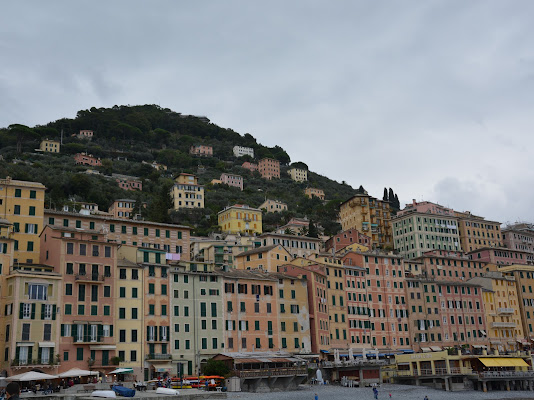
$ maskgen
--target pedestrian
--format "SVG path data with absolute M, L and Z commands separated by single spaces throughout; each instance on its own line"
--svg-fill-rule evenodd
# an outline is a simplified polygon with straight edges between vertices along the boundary
M 316 393 L 315 392 L 314 399 L 315 400 L 319 400 L 318 394 Z
M 378 398 L 378 391 L 375 386 L 374 388 L 373 386 L 374 399 L 377 400 Z
M 389 392 L 389 398 L 393 397 L 392 396 L 391 392 L 390 394 Z
M 20 399 L 19 394 L 20 396 L 20 388 L 17 382 L 10 382 L 6 387 L 6 399 L 13 400 L 18 400 Z
M 424 400 L 429 400 L 429 399 L 427 395 L 425 395 Z

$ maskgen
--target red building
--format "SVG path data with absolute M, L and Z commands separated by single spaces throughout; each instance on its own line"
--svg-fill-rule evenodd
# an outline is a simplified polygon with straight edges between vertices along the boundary
M 350 245 L 355 243 L 360 244 L 364 246 L 370 247 L 371 243 L 371 238 L 355 229 L 349 229 L 331 237 L 331 238 L 326 241 L 325 246 L 326 251 L 328 252 L 334 248 L 334 253 Z
M 197 145 L 195 146 L 191 146 L 190 150 L 190 154 L 193 155 L 208 157 L 212 157 L 213 155 L 213 148 L 212 146 L 204 145 Z
M 74 156 L 74 158 L 76 165 L 100 166 L 102 166 L 102 162 L 101 162 L 100 158 L 97 158 L 92 155 L 85 153 L 79 153 Z
M 499 247 L 492 247 L 490 248 L 481 248 L 468 253 L 469 258 L 475 261 L 479 261 L 499 265 L 511 265 L 515 264 L 524 265 L 534 265 L 534 254 L 526 251 L 522 251 Z

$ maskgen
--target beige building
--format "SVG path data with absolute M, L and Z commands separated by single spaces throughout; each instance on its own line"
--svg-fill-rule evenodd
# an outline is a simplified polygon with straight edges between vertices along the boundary
M 458 219 L 458 229 L 460 237 L 461 249 L 466 252 L 468 252 L 488 247 L 503 247 L 503 240 L 499 222 L 486 220 L 482 217 L 476 216 L 467 211 L 468 212 L 453 212 Z
M 177 210 L 181 208 L 204 208 L 204 186 L 199 184 L 196 176 L 190 174 L 182 173 L 175 179 L 175 183 L 171 190 L 171 197 L 173 204 L 173 209 Z
M 308 187 L 310 188 L 306 188 L 304 192 L 307 197 L 310 198 L 316 197 L 320 199 L 320 200 L 324 200 L 325 198 L 325 194 L 323 190 L 321 189 L 316 188 L 312 188 Z
M 134 217 L 133 213 L 135 206 L 137 200 L 125 199 L 118 199 L 113 202 L 108 211 L 114 218 L 128 219 L 132 219 Z
M 295 258 L 298 257 L 307 257 L 313 254 L 317 254 L 321 251 L 322 243 L 320 239 L 303 236 L 273 233 L 263 233 L 260 237 L 262 246 L 281 245 Z
M 288 174 L 290 175 L 291 179 L 297 182 L 304 182 L 308 180 L 308 171 L 305 169 L 297 168 L 293 167 L 288 170 Z
M 506 274 L 512 274 L 515 279 L 518 296 L 524 335 L 531 341 L 534 341 L 534 332 L 532 319 L 534 316 L 534 266 L 528 265 L 512 265 L 508 266 L 502 266 L 497 270 Z
M 276 200 L 266 199 L 258 208 L 266 211 L 267 212 L 279 212 L 286 211 L 288 208 L 287 204 L 278 200 Z
M 43 152 L 61 153 L 60 152 L 60 142 L 55 140 L 52 140 L 46 139 L 41 141 L 39 150 Z
M 391 217 L 392 215 L 389 203 L 375 198 L 366 193 L 360 193 L 354 196 L 340 205 L 340 221 L 342 226 L 342 230 L 355 229 L 371 237 L 371 247 L 393 248 L 393 235 L 391 223 Z
M 14 263 L 35 263 L 39 261 L 40 247 L 39 234 L 43 227 L 45 186 L 40 183 L 15 180 L 9 177 L 5 179 L 0 179 L 0 218 L 4 219 L 12 224 L 12 228 L 14 243 Z
M 255 248 L 236 255 L 235 258 L 235 266 L 237 269 L 250 270 L 255 270 L 257 269 L 269 272 L 278 272 L 278 267 L 291 261 L 292 258 L 290 253 L 280 244 L 268 246 Z

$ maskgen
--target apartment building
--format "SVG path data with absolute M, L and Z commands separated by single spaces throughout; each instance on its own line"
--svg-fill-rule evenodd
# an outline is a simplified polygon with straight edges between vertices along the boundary
M 242 168 L 249 170 L 251 172 L 259 171 L 258 170 L 258 164 L 249 162 L 247 161 L 242 164 Z
M 311 198 L 315 197 L 320 199 L 321 200 L 325 200 L 325 194 L 323 190 L 322 189 L 307 187 L 304 191 L 305 196 L 311 199 Z
M 280 244 L 254 248 L 252 249 L 236 255 L 234 259 L 236 268 L 243 270 L 252 270 L 259 269 L 268 272 L 275 273 L 278 271 L 278 267 L 291 261 L 292 258 L 290 253 Z
M 529 265 L 534 265 L 534 254 L 524 251 L 515 250 L 502 247 L 483 247 L 467 253 L 470 259 L 491 264 L 504 265 L 522 264 Z
M 75 134 L 75 137 L 76 135 L 78 139 L 83 139 L 92 140 L 94 133 L 92 130 L 80 130 L 78 134 Z
M 288 208 L 287 204 L 281 201 L 277 200 L 266 199 L 258 208 L 267 212 L 279 212 L 286 211 Z
M 262 158 L 258 163 L 258 170 L 261 174 L 262 178 L 271 180 L 272 178 L 280 179 L 280 162 L 277 160 L 269 158 Z
M 241 157 L 247 155 L 253 158 L 254 158 L 254 149 L 249 147 L 239 146 L 237 145 L 233 147 L 233 153 L 235 157 Z
M 98 166 L 102 166 L 102 163 L 100 159 L 90 154 L 84 152 L 75 154 L 74 159 L 76 165 L 81 165 L 94 166 L 94 167 Z
M 290 168 L 287 172 L 293 181 L 298 182 L 304 182 L 308 180 L 308 170 L 294 167 Z
M 467 252 L 476 250 L 480 248 L 491 247 L 502 247 L 503 243 L 500 226 L 500 222 L 486 220 L 482 217 L 473 215 L 468 211 L 464 212 L 455 212 L 455 215 L 458 219 L 458 227 L 460 238 L 460 246 L 463 251 Z
M 527 223 L 516 223 L 514 224 L 510 224 L 502 229 L 502 240 L 505 247 L 511 250 L 523 251 L 529 253 L 534 254 L 534 225 Z
M 325 243 L 325 251 L 328 252 L 332 251 L 335 253 L 350 245 L 354 244 L 358 244 L 369 248 L 371 244 L 371 238 L 355 229 L 348 229 L 350 230 L 343 231 L 329 238 Z
M 176 178 L 170 194 L 172 201 L 174 211 L 183 208 L 204 208 L 204 202 L 205 198 L 204 191 L 204 186 L 199 184 L 198 178 L 190 174 L 182 173 Z
M 60 153 L 60 147 L 61 145 L 59 141 L 53 140 L 45 139 L 41 141 L 40 145 L 39 150 L 43 152 Z
M 61 227 L 67 227 L 86 230 L 97 231 L 106 235 L 107 240 L 120 244 L 162 250 L 166 253 L 164 257 L 169 257 L 170 260 L 189 259 L 190 231 L 190 227 L 180 225 L 121 219 L 102 216 L 51 210 L 46 209 L 44 215 L 44 222 L 50 226 Z
M 292 235 L 276 233 L 271 233 L 260 234 L 260 238 L 263 246 L 282 245 L 294 258 L 301 257 L 306 258 L 313 254 L 318 254 L 321 250 L 322 243 L 320 239 L 303 236 Z
M 372 197 L 365 192 L 359 193 L 354 196 L 340 205 L 340 220 L 343 230 L 355 229 L 370 237 L 372 247 L 393 248 L 393 237 L 391 223 L 391 211 L 389 203 Z
M 45 186 L 40 183 L 15 180 L 8 176 L 6 179 L 0 179 L 0 218 L 5 220 L 11 224 L 11 228 L 13 243 L 13 263 L 37 263 L 39 259 L 40 249 L 40 242 L 38 236 L 42 229 L 43 225 L 44 200 L 45 196 Z
M 66 227 L 46 226 L 40 235 L 41 247 L 40 263 L 52 266 L 62 277 L 63 291 L 59 304 L 63 307 L 60 313 L 61 333 L 57 350 L 61 358 L 61 370 L 73 368 L 87 369 L 89 367 L 104 374 L 115 368 L 111 359 L 117 355 L 113 327 L 115 321 L 114 308 L 114 281 L 116 269 L 116 257 L 117 243 L 108 242 L 103 233 L 92 230 L 81 230 Z
M 521 321 L 523 325 L 523 331 L 525 336 L 528 340 L 533 341 L 534 337 L 533 323 L 531 318 L 534 317 L 534 296 L 533 292 L 534 288 L 534 266 L 528 265 L 510 265 L 508 266 L 501 266 L 497 269 L 504 274 L 512 274 L 515 279 L 517 293 L 519 300 L 519 305 L 521 316 Z
M 195 237 L 191 239 L 191 246 L 190 250 L 191 256 L 191 260 L 213 263 L 217 266 L 221 266 L 226 265 L 230 267 L 235 267 L 235 257 L 240 254 L 247 251 L 255 246 L 255 243 L 260 244 L 254 237 L 248 236 L 228 235 L 219 237 L 219 235 L 212 235 L 212 237 Z
M 218 213 L 218 222 L 223 232 L 234 234 L 239 233 L 251 235 L 262 234 L 262 211 L 258 209 L 250 207 L 247 205 L 236 204 L 228 207 Z
M 213 155 L 213 147 L 208 145 L 194 145 L 196 146 L 191 146 L 190 151 L 189 153 L 192 155 L 204 157 L 212 157 Z
M 172 338 L 171 349 L 173 364 L 180 364 L 185 375 L 200 375 L 202 366 L 211 358 L 222 351 L 224 344 L 225 320 L 223 306 L 223 278 L 213 263 L 201 262 L 178 262 L 171 265 L 171 318 Z
M 299 235 L 307 236 L 309 231 L 310 221 L 306 218 L 297 218 L 293 217 L 288 223 L 279 227 L 275 231 L 275 233 L 282 234 Z
M 119 187 L 124 190 L 131 191 L 135 191 L 137 190 L 142 191 L 142 180 L 137 177 L 119 174 L 112 174 L 112 178 L 117 182 Z
M 224 173 L 220 175 L 220 180 L 222 184 L 225 184 L 229 186 L 239 188 L 242 192 L 243 188 L 243 183 L 244 181 L 242 176 L 234 174 Z
M 126 219 L 130 219 L 134 217 L 134 211 L 136 200 L 128 199 L 118 199 L 113 202 L 108 211 L 114 218 Z

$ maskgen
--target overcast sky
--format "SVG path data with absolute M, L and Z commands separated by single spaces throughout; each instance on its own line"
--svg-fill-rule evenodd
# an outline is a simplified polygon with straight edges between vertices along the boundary
M 0 127 L 19 122 L 28 125 L 42 124 L 64 117 L 74 117 L 77 110 L 125 104 L 157 104 L 185 114 L 205 115 L 218 125 L 254 135 L 262 144 L 283 146 L 294 161 L 305 161 L 311 170 L 357 187 L 361 184 L 373 195 L 381 198 L 384 186 L 394 188 L 402 203 L 425 199 L 502 221 L 534 220 L 533 126 L 534 122 L 534 1 L 454 1 L 371 1 L 249 1 L 35 1 L 4 2 L 0 16 Z

